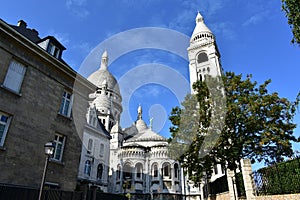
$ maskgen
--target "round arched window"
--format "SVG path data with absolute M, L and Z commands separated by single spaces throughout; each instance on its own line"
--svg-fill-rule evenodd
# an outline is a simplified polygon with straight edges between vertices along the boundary
M 208 57 L 206 53 L 203 52 L 201 53 L 197 56 L 197 62 L 200 63 L 208 61 Z

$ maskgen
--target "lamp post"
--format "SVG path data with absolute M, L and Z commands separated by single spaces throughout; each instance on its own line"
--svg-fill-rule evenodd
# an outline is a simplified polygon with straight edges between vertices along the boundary
M 46 158 L 45 163 L 42 179 L 41 185 L 40 187 L 39 196 L 38 200 L 41 200 L 42 196 L 42 193 L 45 181 L 46 174 L 47 168 L 49 157 L 53 154 L 55 146 L 54 145 L 52 142 L 49 142 L 44 145 Z

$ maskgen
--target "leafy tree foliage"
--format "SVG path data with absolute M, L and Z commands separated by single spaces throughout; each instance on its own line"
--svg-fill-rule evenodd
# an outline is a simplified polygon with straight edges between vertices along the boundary
M 170 153 L 173 158 L 179 159 L 182 163 L 183 167 L 187 167 L 190 178 L 195 182 L 199 182 L 203 175 L 203 172 L 210 173 L 213 164 L 222 164 L 233 170 L 238 167 L 237 163 L 243 158 L 250 158 L 252 162 L 259 161 L 264 161 L 267 163 L 282 161 L 285 156 L 292 156 L 293 153 L 292 148 L 291 141 L 297 142 L 297 138 L 292 134 L 296 126 L 293 121 L 300 98 L 300 92 L 295 102 L 290 102 L 288 99 L 279 97 L 278 93 L 269 93 L 267 87 L 271 81 L 269 79 L 259 86 L 256 81 L 252 81 L 250 74 L 244 81 L 242 75 L 236 75 L 232 72 L 228 72 L 221 78 L 215 78 L 207 77 L 205 82 L 198 81 L 193 85 L 196 95 L 188 95 L 183 103 L 181 108 L 177 107 L 173 109 L 169 118 L 173 125 L 170 129 L 172 134 L 169 140 L 170 145 Z
M 288 20 L 288 24 L 289 24 L 292 30 L 293 36 L 294 36 L 291 42 L 300 44 L 300 0 L 281 0 L 282 2 L 282 9 L 285 13 Z

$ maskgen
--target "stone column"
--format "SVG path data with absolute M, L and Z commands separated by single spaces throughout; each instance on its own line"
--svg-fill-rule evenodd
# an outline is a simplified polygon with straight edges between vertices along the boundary
M 174 165 L 170 164 L 170 169 L 171 183 L 171 188 L 172 192 L 176 192 L 175 185 L 175 177 L 174 164 L 172 164 Z
M 145 155 L 146 157 L 145 162 L 146 160 L 145 165 L 145 171 L 144 175 L 146 176 L 145 179 L 144 181 L 143 179 L 143 183 L 145 184 L 145 193 L 150 193 L 150 189 L 151 185 L 150 183 L 151 179 L 151 174 L 150 159 L 149 160 L 150 153 L 147 153 L 146 151 Z
M 252 174 L 252 170 L 251 163 L 250 159 L 241 159 L 242 172 L 244 184 L 245 191 L 247 200 L 255 200 L 254 189 L 254 182 L 251 175 Z
M 230 200 L 238 200 L 238 196 L 237 191 L 236 182 L 234 174 L 234 171 L 232 170 L 227 169 L 227 178 L 228 186 L 229 190 Z

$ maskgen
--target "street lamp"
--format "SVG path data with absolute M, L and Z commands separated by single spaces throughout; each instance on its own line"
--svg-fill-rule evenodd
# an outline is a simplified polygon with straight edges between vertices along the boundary
M 46 158 L 45 163 L 42 179 L 42 180 L 39 193 L 39 198 L 37 199 L 41 200 L 42 196 L 42 193 L 45 181 L 46 174 L 47 168 L 49 157 L 53 154 L 55 146 L 54 145 L 52 142 L 49 142 L 44 145 Z

